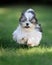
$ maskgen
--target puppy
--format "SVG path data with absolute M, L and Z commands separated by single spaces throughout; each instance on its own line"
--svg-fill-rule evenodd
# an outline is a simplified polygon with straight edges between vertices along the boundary
M 34 46 L 38 46 L 39 45 L 42 38 L 42 31 L 41 26 L 42 25 L 38 24 L 38 21 L 36 17 L 36 14 L 35 14 L 33 9 L 29 9 L 27 10 L 21 14 L 21 16 L 19 20 L 19 24 L 17 28 L 13 33 L 13 40 L 17 42 L 19 44 L 25 44 L 32 47 Z

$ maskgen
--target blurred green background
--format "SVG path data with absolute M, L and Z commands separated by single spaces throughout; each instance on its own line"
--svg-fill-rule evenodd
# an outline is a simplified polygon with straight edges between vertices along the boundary
M 4 7 L 0 7 L 0 65 L 52 65 L 52 6 L 44 5 L 20 5 L 16 6 L 12 6 Z M 13 41 L 12 36 L 13 31 L 17 28 L 19 21 L 20 16 L 22 11 L 26 10 L 27 9 L 29 8 L 33 8 L 36 13 L 36 15 L 40 24 L 42 25 L 43 33 L 43 37 L 39 46 L 37 47 L 29 48 L 25 48 L 21 47 L 19 48 L 16 42 Z

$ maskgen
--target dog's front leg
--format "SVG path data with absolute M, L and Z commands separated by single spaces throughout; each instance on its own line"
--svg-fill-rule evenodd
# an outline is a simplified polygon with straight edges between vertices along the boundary
M 40 43 L 38 39 L 37 40 L 34 38 L 29 38 L 27 44 L 29 46 L 33 47 L 34 46 L 38 46 Z
M 26 38 L 22 37 L 22 38 L 17 40 L 18 43 L 21 44 L 26 44 L 24 43 L 28 40 Z
M 32 37 L 28 39 L 27 45 L 33 47 L 34 46 L 38 46 L 39 44 L 38 40 L 37 40 L 33 37 Z
M 27 42 L 27 45 L 33 47 L 34 45 L 34 39 L 33 38 L 29 38 Z

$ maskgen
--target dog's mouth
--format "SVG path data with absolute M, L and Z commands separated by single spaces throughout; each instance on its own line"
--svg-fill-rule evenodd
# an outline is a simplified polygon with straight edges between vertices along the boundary
M 26 26 L 23 28 L 30 28 L 30 26 Z

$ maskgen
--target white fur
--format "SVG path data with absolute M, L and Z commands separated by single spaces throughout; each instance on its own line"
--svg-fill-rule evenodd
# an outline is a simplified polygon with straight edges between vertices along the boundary
M 25 14 L 25 15 L 27 19 L 27 20 L 32 18 L 34 16 L 30 13 L 27 12 L 32 11 L 34 12 L 34 10 L 32 9 L 28 9 Z
M 17 43 L 21 44 L 25 44 L 29 45 L 33 47 L 34 46 L 38 46 L 40 43 L 42 37 L 42 33 L 34 28 L 33 29 L 33 25 L 32 28 L 28 28 L 28 29 L 21 27 L 20 23 L 19 25 L 15 31 L 13 33 L 13 38 Z M 25 15 L 27 18 L 28 20 L 29 16 L 30 15 L 31 15 L 30 17 L 30 19 L 32 15 L 33 16 L 32 14 L 29 14 L 27 13 L 29 10 L 33 10 L 31 9 L 27 10 L 27 11 L 25 14 Z M 24 24 L 23 23 L 23 25 L 24 25 Z M 26 44 L 26 42 L 27 42 L 27 43 Z
M 32 31 L 31 29 L 29 30 L 25 29 L 27 30 L 22 29 L 20 25 L 19 25 L 17 29 L 16 29 L 13 34 L 13 38 L 16 42 L 17 40 L 17 43 L 21 44 L 25 44 L 26 40 L 27 41 L 27 45 L 31 44 L 31 46 L 38 46 L 40 43 L 42 37 L 42 33 L 38 31 L 33 29 Z M 24 37 L 24 41 L 23 39 Z

